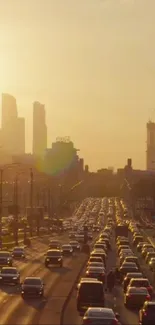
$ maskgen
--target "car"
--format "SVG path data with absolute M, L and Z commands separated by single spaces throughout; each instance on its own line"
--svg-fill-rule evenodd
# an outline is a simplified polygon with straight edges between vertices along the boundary
M 145 301 L 143 306 L 141 310 L 140 308 L 139 315 L 139 324 L 141 325 L 145 325 L 149 324 L 150 325 L 154 325 L 155 323 L 155 301 Z
M 103 285 L 102 281 L 99 281 L 95 279 L 91 281 L 87 280 L 86 280 L 79 283 L 77 294 L 77 309 L 79 313 L 83 312 L 88 309 L 87 308 L 91 306 L 96 307 L 104 307 L 105 300 L 104 293 Z
M 118 254 L 120 254 L 120 251 L 124 249 L 130 249 L 130 246 L 128 245 L 120 245 L 118 248 Z
M 0 276 L 0 283 L 14 284 L 16 285 L 20 283 L 20 274 L 18 270 L 16 269 L 18 268 L 12 267 L 4 267 L 1 269 Z
M 45 266 L 48 267 L 48 266 L 53 264 L 54 265 L 59 265 L 61 268 L 63 265 L 63 260 L 62 251 L 58 249 L 51 249 L 53 250 L 48 250 L 46 254 L 45 255 Z
M 88 266 L 87 270 L 86 271 L 86 275 L 87 277 L 96 278 L 101 281 L 104 282 L 105 282 L 105 268 L 103 267 L 96 267 Z
M 39 297 L 43 297 L 44 293 L 44 284 L 41 278 L 39 277 L 26 277 L 22 284 L 21 285 L 21 294 L 23 298 L 25 298 L 31 296 Z
M 128 286 L 131 279 L 134 278 L 144 278 L 143 274 L 139 272 L 140 273 L 136 272 L 138 273 L 131 272 L 129 273 L 127 273 L 125 279 L 124 277 L 123 286 L 124 292 L 126 292 Z
M 139 307 L 143 306 L 144 302 L 148 300 L 149 300 L 150 302 L 151 298 L 148 291 L 146 287 L 129 287 L 128 285 L 127 291 L 124 297 L 124 305 L 127 307 Z
M 149 267 L 152 272 L 154 272 L 155 270 L 155 258 L 151 258 L 151 260 L 149 262 Z
M 13 262 L 12 260 L 12 256 L 10 252 L 6 251 L 0 251 L 0 266 L 12 266 Z
M 93 282 L 91 281 L 95 282 L 93 281 L 98 281 L 98 279 L 85 277 L 85 278 L 82 277 L 79 282 L 76 288 L 77 289 L 78 289 L 82 281 L 83 282 Z
M 114 325 L 119 325 L 119 316 L 116 312 L 116 315 L 113 310 L 110 308 L 91 307 L 89 307 L 85 313 L 83 319 L 83 325 L 88 324 L 106 324 L 111 325 L 116 324 Z
M 155 252 L 154 248 L 152 247 L 147 247 L 143 249 L 141 255 L 142 253 L 142 257 L 145 259 L 148 253 L 151 252 Z
M 106 264 L 106 255 L 104 251 L 99 251 L 95 250 L 92 252 L 91 253 L 90 257 L 101 257 L 104 264 L 105 266 Z
M 102 257 L 97 257 L 99 256 L 95 257 L 97 256 L 90 256 L 89 261 L 88 259 L 88 264 L 94 262 L 96 262 L 103 263 L 104 265 Z
M 137 257 L 135 256 L 129 256 L 125 257 L 124 263 L 125 262 L 133 262 L 138 266 L 136 267 L 140 268 L 139 262 Z
M 144 241 L 140 242 L 137 244 L 137 251 L 140 252 L 141 252 L 145 244 L 147 244 L 147 242 L 142 242 Z
M 74 251 L 82 249 L 81 248 L 80 243 L 77 241 L 70 241 L 69 243 L 71 246 L 73 250 Z
M 104 263 L 102 262 L 89 262 L 87 265 L 87 267 L 100 267 L 104 268 Z
M 149 280 L 146 278 L 132 278 L 129 283 L 128 287 L 146 287 L 148 291 L 150 296 L 152 297 L 153 293 L 153 288 L 150 284 Z
M 155 258 L 155 251 L 153 252 L 148 252 L 145 259 L 146 263 L 149 264 L 149 263 L 151 259 L 151 258 Z
M 54 243 L 49 243 L 49 249 L 61 249 L 61 245 Z
M 132 262 L 125 262 L 121 265 L 120 269 L 120 273 L 121 277 L 126 276 L 127 273 L 132 272 L 137 272 L 139 271 L 136 264 Z
M 73 253 L 73 249 L 71 245 L 69 244 L 65 244 L 63 245 L 62 246 L 62 254 L 65 255 L 72 255 Z
M 12 257 L 16 259 L 24 259 L 25 257 L 25 251 L 23 247 L 15 247 L 12 252 Z
M 107 250 L 107 245 L 102 243 L 97 242 L 94 246 L 94 250 L 99 249 L 101 249 L 106 252 Z

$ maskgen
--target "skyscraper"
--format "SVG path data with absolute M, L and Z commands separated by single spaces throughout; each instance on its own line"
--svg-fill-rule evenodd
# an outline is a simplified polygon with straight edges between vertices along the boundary
M 2 94 L 2 129 L 6 128 L 12 124 L 13 120 L 17 119 L 18 115 L 17 111 L 17 107 L 16 100 L 12 95 L 8 94 Z
M 23 155 L 25 152 L 25 119 L 20 117 L 16 119 L 16 127 L 15 131 L 16 145 L 16 151 L 15 153 L 19 155 Z
M 2 94 L 2 127 L 1 134 L 2 132 L 1 139 L 1 145 L 4 151 L 10 155 L 19 155 L 24 153 L 25 151 L 25 120 L 22 118 L 18 118 L 18 116 L 16 100 L 12 95 L 6 94 Z
M 44 105 L 38 102 L 34 102 L 33 107 L 33 154 L 36 156 L 43 156 L 47 147 L 47 135 L 46 116 L 45 109 Z
M 147 165 L 147 170 L 155 170 L 155 123 L 154 123 L 150 121 L 147 124 L 147 151 L 146 155 Z

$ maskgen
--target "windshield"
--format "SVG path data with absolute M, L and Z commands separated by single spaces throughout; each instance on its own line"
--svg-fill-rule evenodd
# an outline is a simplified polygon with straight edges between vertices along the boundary
M 149 282 L 146 280 L 131 280 L 131 286 L 135 286 L 144 287 L 142 286 L 146 287 L 144 286 L 149 286 Z
M 25 279 L 24 284 L 27 285 L 40 285 L 41 284 L 41 280 L 39 279 Z
M 47 252 L 47 256 L 53 256 L 58 257 L 56 256 L 61 256 L 61 253 L 58 251 L 59 252 L 55 251 L 50 251 L 52 252 Z
M 97 296 L 101 297 L 103 294 L 103 292 L 102 285 L 94 283 L 82 283 L 79 290 L 80 292 L 79 291 L 80 296 L 85 297 L 93 296 L 94 297 L 99 297 Z
M 6 252 L 0 252 L 0 258 L 3 257 L 10 257 L 10 253 Z
M 1 273 L 4 274 L 17 274 L 17 270 L 15 269 L 2 269 Z

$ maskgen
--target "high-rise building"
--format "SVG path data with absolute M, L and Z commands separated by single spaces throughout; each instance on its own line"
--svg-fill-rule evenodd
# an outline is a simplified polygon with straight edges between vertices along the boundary
M 25 152 L 25 119 L 20 117 L 16 119 L 16 127 L 15 131 L 16 145 L 15 153 L 19 155 L 23 155 Z
M 16 147 L 18 143 L 18 138 L 16 138 L 16 125 L 18 116 L 17 109 L 16 99 L 11 95 L 7 94 L 2 94 L 2 146 L 4 151 L 11 155 L 16 153 Z
M 2 94 L 2 129 L 6 128 L 12 124 L 12 121 L 16 119 L 17 119 L 18 115 L 17 111 L 17 107 L 16 100 L 12 95 L 8 94 Z
M 147 170 L 155 170 L 155 123 L 150 121 L 147 124 L 147 145 L 146 160 Z
M 6 94 L 2 94 L 2 120 L 1 141 L 1 146 L 6 153 L 12 156 L 15 155 L 20 155 L 25 153 L 25 121 L 23 118 L 19 118 L 18 116 L 16 100 L 12 95 Z
M 36 156 L 43 156 L 47 147 L 47 133 L 46 118 L 45 109 L 44 105 L 38 102 L 34 102 L 33 107 L 33 154 Z

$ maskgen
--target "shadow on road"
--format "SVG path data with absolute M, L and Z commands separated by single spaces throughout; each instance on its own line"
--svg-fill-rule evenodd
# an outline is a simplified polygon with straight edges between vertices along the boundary
M 55 267 L 49 267 L 49 270 L 53 273 L 64 274 L 70 271 L 72 271 L 72 269 L 68 267 L 61 267 L 63 268 Z
M 26 297 L 28 298 L 23 298 L 25 299 L 21 298 L 24 300 L 25 304 L 27 304 L 27 305 L 32 307 L 38 311 L 44 308 L 47 302 L 47 299 L 44 297 L 38 298 L 40 297 Z
M 9 295 L 19 295 L 21 293 L 21 289 L 20 285 L 12 285 L 2 284 L 4 285 L 0 285 L 0 290 L 3 292 L 7 293 Z

